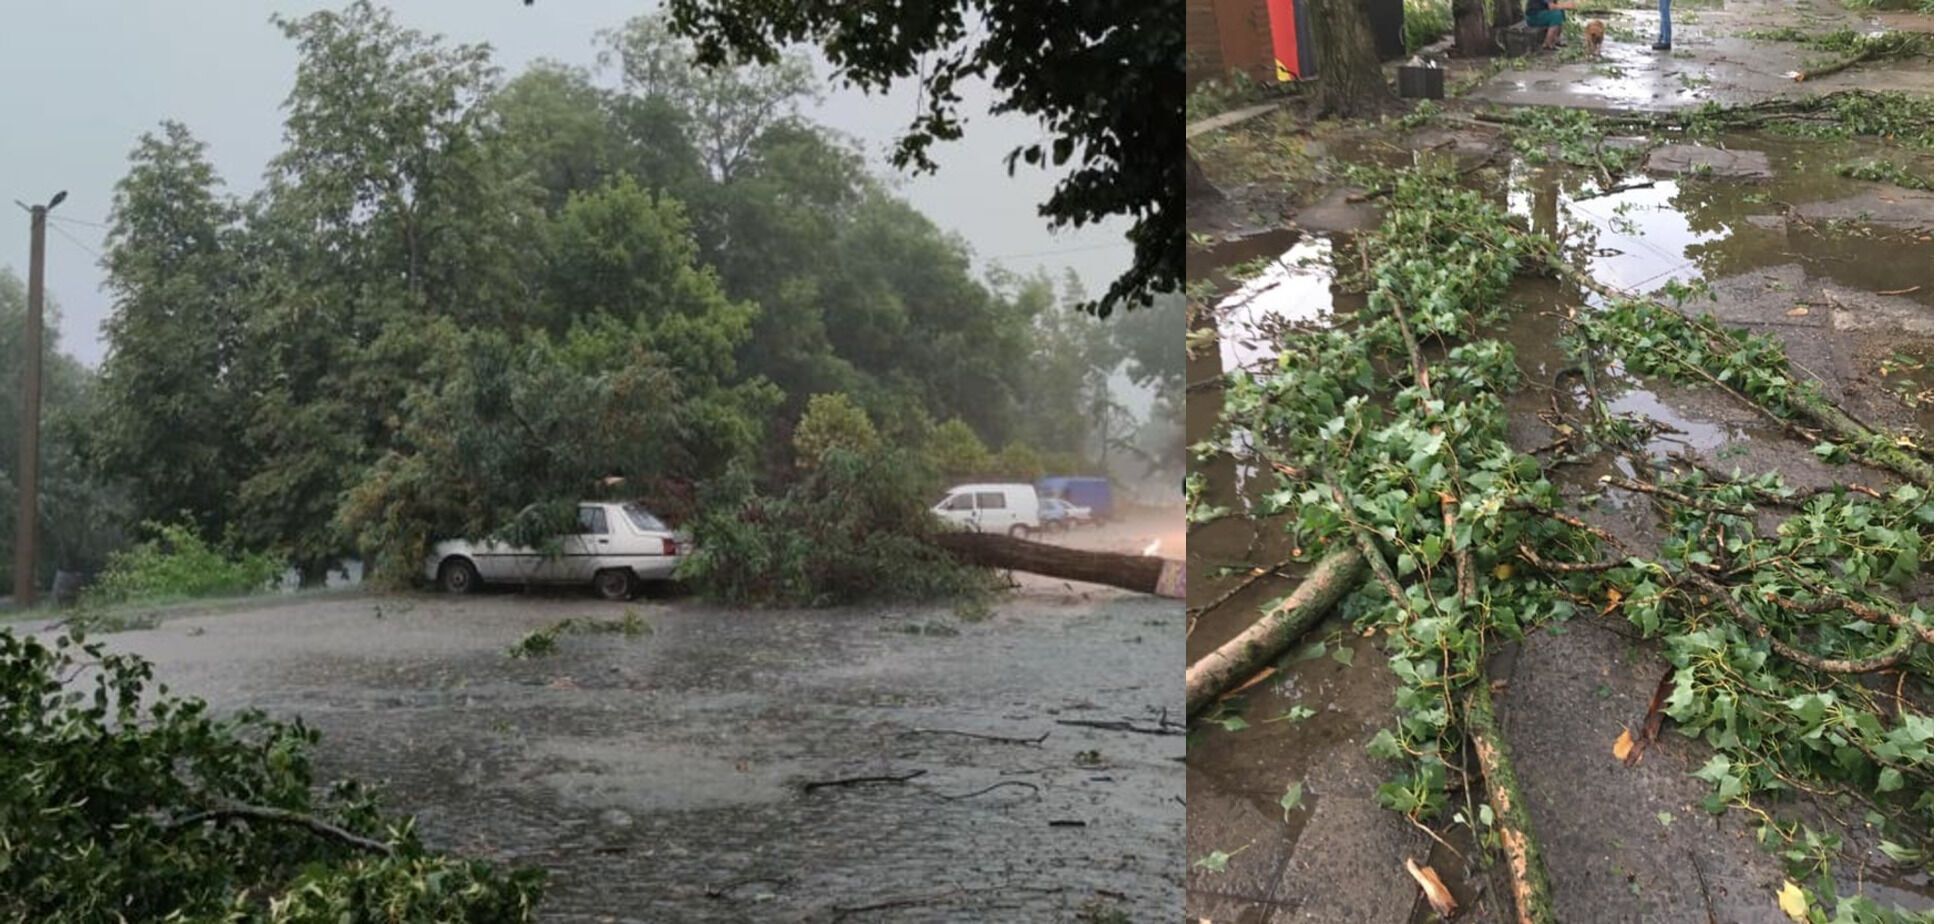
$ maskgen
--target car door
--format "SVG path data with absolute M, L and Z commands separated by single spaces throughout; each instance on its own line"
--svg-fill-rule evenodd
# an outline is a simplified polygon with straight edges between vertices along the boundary
M 579 533 L 564 539 L 563 546 L 561 580 L 577 582 L 591 580 L 594 574 L 605 566 L 606 557 L 614 552 L 613 545 L 615 534 L 606 507 L 599 505 L 582 505 L 578 511 Z
M 975 528 L 981 532 L 1002 533 L 1007 532 L 1014 518 L 1007 507 L 1005 492 L 1001 491 L 976 491 Z
M 977 512 L 973 495 L 969 493 L 957 493 L 951 495 L 935 509 L 938 515 L 957 527 L 970 527 L 977 529 Z

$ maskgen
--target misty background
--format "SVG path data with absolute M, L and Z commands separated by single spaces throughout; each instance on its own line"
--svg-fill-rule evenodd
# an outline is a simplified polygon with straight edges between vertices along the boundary
M 26 276 L 29 250 L 28 216 L 10 202 L 41 203 L 63 188 L 70 196 L 51 216 L 46 265 L 48 294 L 60 306 L 60 348 L 91 368 L 99 366 L 106 347 L 100 325 L 112 309 L 98 261 L 115 184 L 138 137 L 168 117 L 184 122 L 202 142 L 230 192 L 244 198 L 259 188 L 265 165 L 282 146 L 282 105 L 292 83 L 297 51 L 269 21 L 272 14 L 297 15 L 338 6 L 331 2 L 273 2 L 252 4 L 15 4 L 0 35 L 0 124 L 6 126 L 0 157 L 8 219 L 0 221 L 0 265 Z M 1002 159 L 1016 145 L 1043 137 L 1038 125 L 1028 117 L 986 115 L 993 94 L 983 84 L 960 87 L 970 119 L 963 139 L 934 147 L 937 174 L 902 175 L 888 165 L 888 150 L 917 110 L 917 90 L 910 81 L 881 96 L 825 83 L 822 103 L 806 110 L 808 118 L 854 138 L 875 172 L 932 221 L 964 239 L 980 271 L 990 263 L 1021 274 L 1043 267 L 1056 278 L 1071 267 L 1091 294 L 1102 292 L 1132 258 L 1124 220 L 1053 233 L 1036 209 L 1062 174 L 1028 165 L 1009 177 Z M 596 34 L 659 6 L 637 0 L 575 0 L 524 6 L 516 0 L 414 0 L 392 7 L 400 24 L 461 42 L 490 44 L 507 78 L 542 58 L 593 69 Z M 1116 376 L 1116 392 L 1136 415 L 1145 415 L 1150 396 Z M 829 70 L 812 50 L 820 75 Z

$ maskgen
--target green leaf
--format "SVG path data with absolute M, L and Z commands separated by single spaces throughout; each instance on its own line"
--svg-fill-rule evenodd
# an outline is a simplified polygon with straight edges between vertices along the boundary
M 1391 730 L 1387 728 L 1377 732 L 1366 746 L 1366 750 L 1370 755 L 1379 759 L 1399 759 L 1403 758 L 1403 753 L 1395 736 Z
M 1317 714 L 1315 710 L 1300 704 L 1290 706 L 1284 715 L 1278 717 L 1271 721 L 1285 721 L 1293 723 L 1302 721 Z
M 1890 767 L 1884 767 L 1879 774 L 1876 789 L 1876 793 L 1887 793 L 1901 790 L 1905 784 L 1904 775 L 1900 770 Z
M 1673 818 L 1670 812 L 1662 811 L 1656 813 L 1655 818 L 1665 827 L 1671 826 L 1673 822 Z
M 1915 864 L 1925 860 L 1926 853 L 1919 849 L 1906 847 L 1891 841 L 1885 840 L 1880 842 L 1878 846 L 1881 851 L 1893 861 L 1900 864 Z
M 1300 649 L 1293 658 L 1294 661 L 1300 662 L 1322 657 L 1328 652 L 1327 644 L 1322 641 L 1317 641 Z
M 1343 646 L 1336 649 L 1332 654 L 1332 659 L 1347 667 L 1353 663 L 1354 659 L 1354 651 L 1347 646 Z
M 1220 850 L 1213 850 L 1208 854 L 1196 861 L 1192 866 L 1205 869 L 1215 873 L 1223 873 L 1227 871 L 1230 858 L 1247 848 L 1245 847 L 1233 852 L 1227 852 Z
M 1303 794 L 1303 785 L 1299 782 L 1291 782 L 1278 802 L 1284 811 L 1284 819 L 1286 823 L 1291 810 L 1300 806 Z
M 1249 723 L 1240 716 L 1230 715 L 1221 719 L 1219 723 L 1223 729 L 1229 732 L 1237 732 L 1249 727 Z

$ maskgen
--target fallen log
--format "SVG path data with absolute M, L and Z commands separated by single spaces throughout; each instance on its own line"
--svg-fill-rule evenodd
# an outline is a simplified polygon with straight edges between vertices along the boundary
M 1086 550 L 992 534 L 966 532 L 941 532 L 932 536 L 932 542 L 962 561 L 973 566 L 1025 572 L 1074 581 L 1106 585 L 1149 594 L 1159 594 L 1163 575 L 1171 561 L 1160 557 Z
M 1332 610 L 1338 600 L 1359 584 L 1367 572 L 1363 556 L 1356 548 L 1342 548 L 1319 560 L 1300 586 L 1259 621 L 1187 669 L 1187 709 L 1191 718 L 1225 690 L 1243 681 L 1290 647 Z

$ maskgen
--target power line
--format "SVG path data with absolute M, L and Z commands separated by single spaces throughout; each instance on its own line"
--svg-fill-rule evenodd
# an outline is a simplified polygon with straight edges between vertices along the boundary
M 82 219 L 69 218 L 64 216 L 58 216 L 50 214 L 48 217 L 53 221 L 77 224 L 89 226 L 97 228 L 106 229 L 110 228 L 109 224 Z
M 102 255 L 96 250 L 57 225 L 54 225 L 53 228 L 56 232 L 96 258 L 98 260 L 102 259 Z

